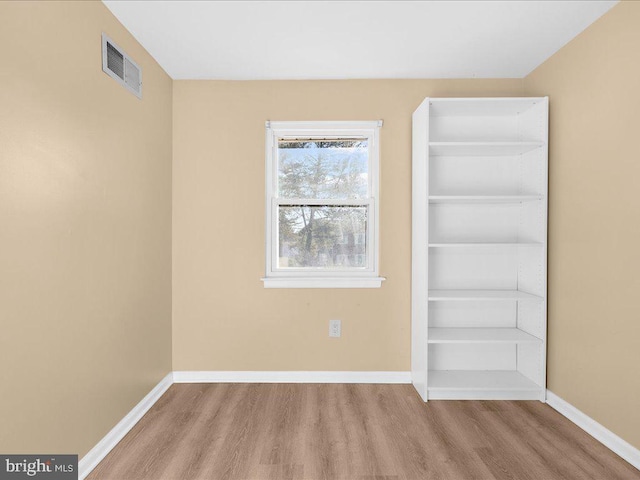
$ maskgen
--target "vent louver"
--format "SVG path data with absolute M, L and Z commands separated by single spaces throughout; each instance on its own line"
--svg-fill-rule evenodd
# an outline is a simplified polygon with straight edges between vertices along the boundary
M 106 45 L 107 49 L 107 68 L 112 72 L 116 74 L 120 79 L 124 80 L 124 57 L 112 44 L 107 41 Z
M 106 35 L 102 33 L 102 59 L 103 71 L 139 98 L 142 98 L 142 72 L 139 66 L 119 47 Z

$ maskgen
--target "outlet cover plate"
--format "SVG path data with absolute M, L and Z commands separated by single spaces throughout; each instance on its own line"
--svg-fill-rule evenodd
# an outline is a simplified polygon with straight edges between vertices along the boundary
M 329 325 L 329 336 L 332 337 L 341 337 L 341 320 L 330 320 Z

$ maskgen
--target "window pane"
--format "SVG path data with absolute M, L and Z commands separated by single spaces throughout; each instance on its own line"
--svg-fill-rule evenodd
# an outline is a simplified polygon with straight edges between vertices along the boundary
M 279 206 L 279 241 L 278 264 L 279 268 L 367 268 L 366 244 L 367 207 L 319 206 Z
M 331 199 L 353 199 L 366 198 L 368 194 L 368 142 L 366 138 L 354 139 L 324 140 L 279 140 L 278 145 L 278 193 L 281 198 Z

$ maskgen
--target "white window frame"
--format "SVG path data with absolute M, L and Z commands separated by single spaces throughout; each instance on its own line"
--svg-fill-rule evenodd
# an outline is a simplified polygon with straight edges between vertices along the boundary
M 266 122 L 266 203 L 266 232 L 265 251 L 266 263 L 265 276 L 262 280 L 265 288 L 379 288 L 385 279 L 379 276 L 379 133 L 383 121 L 278 121 Z M 278 166 L 278 139 L 315 138 L 343 138 L 362 137 L 368 139 L 368 198 L 359 200 L 304 200 L 306 205 L 348 205 L 368 207 L 367 228 L 368 267 L 364 269 L 344 268 L 322 268 L 294 269 L 278 268 L 278 205 L 291 203 L 292 199 L 280 199 L 277 192 Z

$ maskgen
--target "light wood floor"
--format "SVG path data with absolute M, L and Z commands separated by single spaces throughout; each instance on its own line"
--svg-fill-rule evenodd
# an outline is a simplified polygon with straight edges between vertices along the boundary
M 175 384 L 89 476 L 89 480 L 254 480 L 366 480 L 488 479 L 539 480 L 595 479 L 599 480 L 640 479 L 640 472 L 608 450 L 587 434 L 549 407 L 539 402 L 433 401 L 424 405 L 411 385 L 211 384 Z

